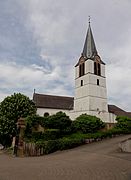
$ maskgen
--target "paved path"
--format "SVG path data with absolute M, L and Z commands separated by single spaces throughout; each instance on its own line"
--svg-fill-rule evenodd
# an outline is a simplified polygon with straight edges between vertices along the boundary
M 124 136 L 106 140 L 99 142 L 86 145 L 70 150 L 59 152 L 44 156 L 40 157 L 16 158 L 6 155 L 0 153 L 0 180 L 131 180 L 131 153 L 121 153 L 117 151 L 118 143 L 122 140 L 126 139 L 131 136 L 131 135 L 127 135 L 129 136 Z

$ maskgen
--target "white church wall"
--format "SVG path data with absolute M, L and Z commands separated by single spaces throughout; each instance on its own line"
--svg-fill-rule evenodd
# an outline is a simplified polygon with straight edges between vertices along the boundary
M 75 69 L 75 78 L 78 78 L 79 76 L 79 66 L 76 66 Z
M 76 99 L 74 102 L 74 111 L 81 111 L 81 112 L 89 109 L 89 97 L 83 97 L 79 99 Z
M 93 61 L 89 59 L 85 61 L 85 74 L 89 73 L 93 73 L 94 69 L 93 65 Z
M 116 115 L 112 113 L 104 112 L 102 114 L 102 112 L 98 110 L 99 111 L 87 111 L 83 110 L 79 111 L 69 110 L 58 109 L 42 108 L 37 108 L 37 114 L 41 116 L 44 116 L 44 113 L 49 113 L 49 115 L 51 115 L 55 114 L 60 111 L 65 112 L 67 116 L 68 115 L 71 119 L 71 120 L 75 120 L 76 118 L 82 114 L 86 114 L 84 113 L 91 115 L 99 117 L 102 121 L 112 123 L 116 123 L 115 118 L 116 120 Z
M 111 122 L 109 123 L 114 123 L 114 119 L 112 118 L 113 119 L 109 119 L 109 113 L 107 112 L 91 111 L 78 111 L 80 112 L 74 111 L 70 111 L 70 117 L 73 121 L 74 120 L 79 116 L 82 114 L 86 114 L 98 117 L 99 118 L 104 122 L 109 122 L 107 123 Z
M 51 115 L 55 114 L 60 111 L 65 112 L 69 117 L 69 110 L 58 109 L 44 108 L 37 108 L 37 114 L 41 116 L 44 116 L 45 113 L 49 113 L 47 114 Z
M 105 77 L 105 65 L 103 64 L 101 64 L 101 76 Z

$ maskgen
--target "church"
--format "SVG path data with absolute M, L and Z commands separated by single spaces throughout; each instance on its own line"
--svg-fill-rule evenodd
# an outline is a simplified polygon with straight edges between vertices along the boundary
M 125 111 L 118 107 L 114 105 L 109 105 L 107 99 L 106 77 L 105 70 L 106 65 L 102 59 L 101 58 L 97 50 L 92 32 L 91 26 L 89 20 L 89 26 L 87 32 L 83 50 L 79 59 L 76 63 L 75 70 L 75 93 L 74 97 L 56 96 L 52 95 L 40 94 L 34 92 L 33 97 L 33 101 L 35 102 L 37 109 L 37 113 L 41 116 L 46 116 L 54 114 L 57 112 L 62 111 L 66 113 L 73 120 L 74 120 L 80 115 L 85 113 L 91 115 L 99 117 L 102 121 L 109 123 L 115 123 L 116 116 L 126 116 L 131 117 L 131 113 Z

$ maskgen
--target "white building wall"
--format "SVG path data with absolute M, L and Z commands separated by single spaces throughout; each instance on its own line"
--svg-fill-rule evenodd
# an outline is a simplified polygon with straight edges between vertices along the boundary
M 65 114 L 67 115 L 72 119 L 70 120 L 75 120 L 76 118 L 82 114 L 86 114 L 84 113 L 91 115 L 97 116 L 98 117 L 105 122 L 114 123 L 116 123 L 115 118 L 116 120 L 116 115 L 111 113 L 104 112 L 102 113 L 99 111 L 85 111 L 83 110 L 78 112 L 77 110 L 77 112 L 73 110 L 67 110 L 59 109 L 43 108 L 37 108 L 37 114 L 41 115 L 39 116 L 43 116 L 45 115 L 43 114 L 48 112 L 50 116 L 51 115 L 55 114 L 60 111 L 67 113 Z
M 85 75 L 80 77 L 79 76 L 79 66 L 76 67 L 76 75 L 77 75 L 75 79 L 75 88 L 74 107 L 74 112 L 77 114 L 79 114 L 83 112 L 92 115 L 101 116 L 101 118 L 105 121 L 109 121 L 109 116 L 107 102 L 107 93 L 106 86 L 105 69 L 105 65 L 101 64 L 101 76 L 95 75 L 94 72 L 94 61 L 89 59 L 85 61 Z M 81 81 L 83 81 L 83 86 L 81 86 Z M 99 85 L 97 85 L 97 81 L 99 80 Z
M 45 113 L 49 113 L 49 115 L 51 115 L 55 114 L 60 111 L 65 112 L 69 117 L 70 113 L 69 115 L 70 111 L 68 110 L 58 109 L 44 108 L 37 108 L 37 114 L 41 116 L 44 116 Z

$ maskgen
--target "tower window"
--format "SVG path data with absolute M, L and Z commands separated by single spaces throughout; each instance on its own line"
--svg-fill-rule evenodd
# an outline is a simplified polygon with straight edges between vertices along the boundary
M 97 85 L 99 85 L 99 79 L 97 79 Z
M 99 62 L 98 64 L 98 74 L 100 77 L 101 73 L 101 67 Z
M 83 86 L 83 80 L 81 80 L 81 86 Z
M 85 63 L 83 63 L 79 65 L 79 77 L 83 76 L 85 73 Z
M 101 76 L 101 66 L 99 62 L 94 62 L 94 74 L 100 76 Z

